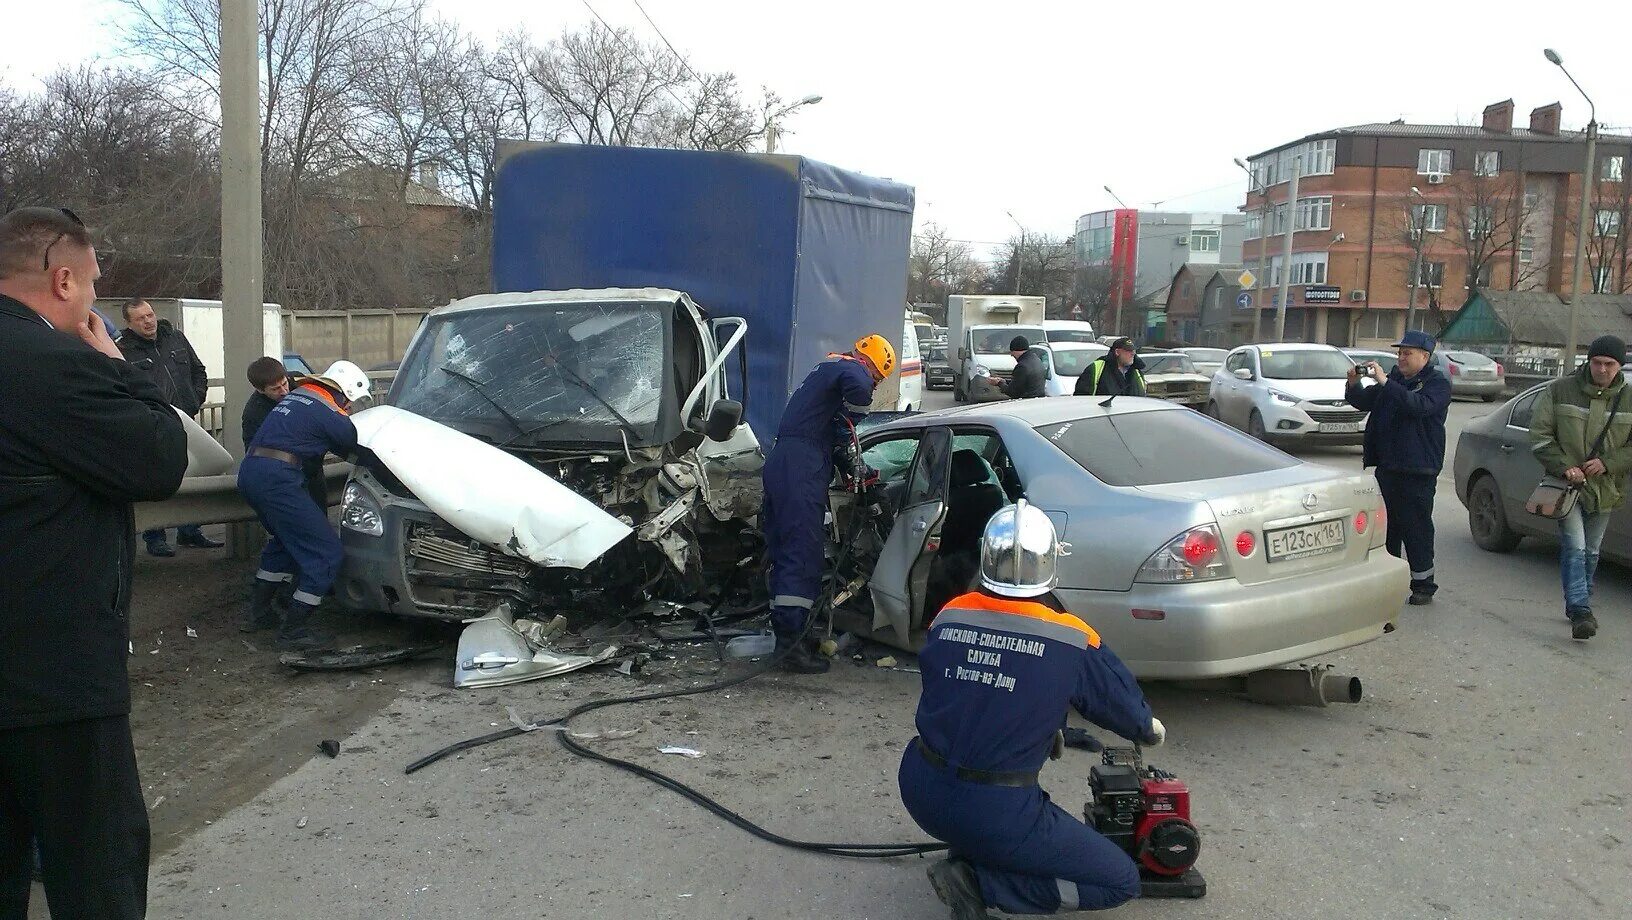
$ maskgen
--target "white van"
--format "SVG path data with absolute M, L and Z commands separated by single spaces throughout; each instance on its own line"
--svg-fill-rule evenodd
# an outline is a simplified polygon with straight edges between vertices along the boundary
M 900 411 L 922 411 L 925 391 L 921 345 L 912 315 L 908 313 L 905 322 L 900 353 L 897 357 L 899 384 L 899 392 L 896 409 Z

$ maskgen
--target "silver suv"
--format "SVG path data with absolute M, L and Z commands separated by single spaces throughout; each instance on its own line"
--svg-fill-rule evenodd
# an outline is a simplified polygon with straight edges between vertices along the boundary
M 1339 349 L 1323 344 L 1281 343 L 1242 346 L 1231 351 L 1211 381 L 1206 413 L 1263 440 L 1333 444 L 1361 444 L 1367 415 L 1347 404 L 1344 398 L 1347 372 L 1355 363 Z

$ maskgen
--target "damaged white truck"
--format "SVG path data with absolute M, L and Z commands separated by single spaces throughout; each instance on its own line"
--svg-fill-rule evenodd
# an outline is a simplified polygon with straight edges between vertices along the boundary
M 739 318 L 708 319 L 683 292 L 649 288 L 480 295 L 434 310 L 407 349 L 388 402 L 357 415 L 360 442 L 367 450 L 343 495 L 340 524 L 346 557 L 337 586 L 341 600 L 355 608 L 458 621 L 478 617 L 507 600 L 522 608 L 624 606 L 655 596 L 692 596 L 753 547 L 748 520 L 758 509 L 762 451 L 727 383 L 725 360 L 744 338 L 747 324 Z

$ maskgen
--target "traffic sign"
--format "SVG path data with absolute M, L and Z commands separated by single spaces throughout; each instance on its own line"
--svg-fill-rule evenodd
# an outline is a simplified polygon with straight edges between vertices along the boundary
M 1253 297 L 1251 293 L 1243 292 L 1236 297 L 1236 305 L 1240 308 L 1250 308 L 1253 304 Z
M 1257 279 L 1255 275 L 1249 270 L 1244 270 L 1238 278 L 1238 286 L 1245 290 L 1250 290 L 1255 286 Z

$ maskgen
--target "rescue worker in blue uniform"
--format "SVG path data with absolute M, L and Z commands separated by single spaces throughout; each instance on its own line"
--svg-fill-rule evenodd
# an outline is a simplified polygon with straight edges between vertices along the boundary
M 237 477 L 238 488 L 271 535 L 261 555 L 245 625 L 246 630 L 280 627 L 276 641 L 281 649 L 310 649 L 328 645 L 333 639 L 308 624 L 336 576 L 343 557 L 342 545 L 323 508 L 314 502 L 307 489 L 303 465 L 330 453 L 347 457 L 357 450 L 357 431 L 348 414 L 351 403 L 370 394 L 367 375 L 351 361 L 337 361 L 320 376 L 299 378 L 295 387 L 270 411 L 248 448 Z M 280 622 L 274 601 L 281 586 L 292 581 L 296 586 Z
M 997 511 L 986 527 L 982 544 L 981 589 L 950 601 L 935 618 L 920 658 L 922 693 L 915 721 L 919 734 L 906 748 L 899 769 L 899 786 L 907 810 L 924 831 L 950 845 L 950 856 L 928 869 L 931 883 L 956 920 L 988 918 L 988 906 L 1014 915 L 1109 908 L 1140 895 L 1138 866 L 1121 848 L 1052 802 L 1036 781 L 1072 706 L 1095 725 L 1146 745 L 1160 744 L 1166 736 L 1130 672 L 1087 623 L 1067 613 L 1053 596 L 1058 540 L 1047 514 L 1023 501 Z
M 877 384 L 895 370 L 896 356 L 892 345 L 876 333 L 859 340 L 849 354 L 829 354 L 792 394 L 783 412 L 777 435 L 763 469 L 763 503 L 760 523 L 766 542 L 773 631 L 784 668 L 797 673 L 820 673 L 828 670 L 828 661 L 808 642 L 798 642 L 822 583 L 826 541 L 825 516 L 828 506 L 828 490 L 837 462 L 846 474 L 866 480 L 860 457 L 852 451 L 855 424 L 867 414 Z

